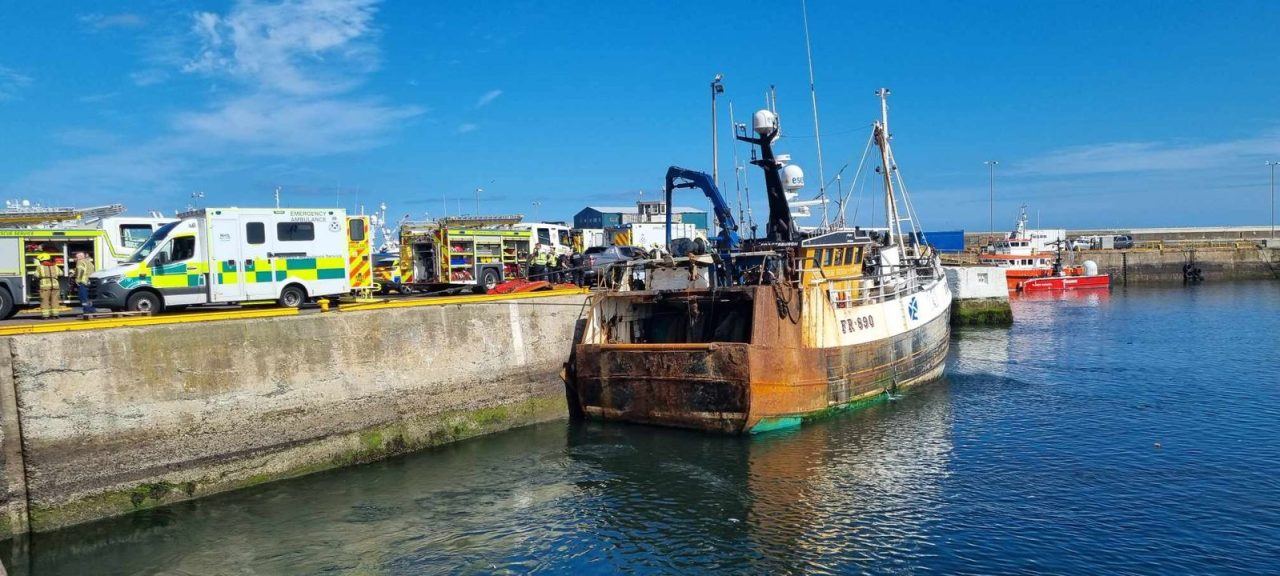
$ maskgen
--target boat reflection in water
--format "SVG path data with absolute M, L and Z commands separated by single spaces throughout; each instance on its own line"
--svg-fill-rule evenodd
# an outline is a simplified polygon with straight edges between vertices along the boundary
M 641 571 L 725 567 L 756 573 L 839 571 L 918 558 L 922 548 L 934 546 L 926 529 L 942 505 L 941 484 L 946 477 L 951 456 L 951 406 L 946 382 L 933 387 L 913 390 L 898 399 L 788 432 L 750 438 L 725 437 L 659 429 L 585 423 L 572 428 L 568 440 L 573 461 L 588 465 L 601 479 L 599 509 L 581 509 L 598 538 L 586 556 L 605 557 Z

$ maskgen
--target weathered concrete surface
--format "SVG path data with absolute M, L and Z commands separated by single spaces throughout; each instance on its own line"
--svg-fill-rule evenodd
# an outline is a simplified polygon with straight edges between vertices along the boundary
M 1143 248 L 1122 250 L 1083 250 L 1072 253 L 1071 258 L 1078 264 L 1086 260 L 1094 260 L 1099 266 L 1100 272 L 1110 274 L 1113 285 L 1165 283 L 1181 283 L 1183 277 L 1182 266 L 1187 263 L 1192 263 L 1201 269 L 1206 281 L 1280 279 L 1280 248 L 1263 248 L 1252 245 L 1236 246 Z M 949 261 L 972 263 L 977 262 L 978 252 L 971 251 L 945 255 Z
M 1006 276 L 1004 270 L 999 267 L 971 265 L 949 265 L 944 267 L 948 283 L 953 295 L 951 310 L 951 326 L 1012 326 L 1013 316 L 1009 300 Z
M 27 514 L 27 498 L 20 426 L 14 389 L 10 376 L 12 372 L 12 357 L 9 350 L 9 343 L 0 344 L 0 538 L 26 531 L 28 521 Z
M 1200 268 L 1206 281 L 1246 280 L 1259 279 L 1280 279 L 1280 250 L 1251 247 L 1247 248 L 1220 247 L 1153 250 L 1091 250 L 1079 251 L 1075 257 L 1077 263 L 1093 259 L 1099 266 L 1099 271 L 1111 275 L 1113 285 L 1152 283 L 1175 283 L 1183 281 L 1183 264 L 1191 263 Z
M 9 337 L 11 371 L 0 362 L 0 388 L 14 390 L 21 437 L 30 530 L 41 531 L 255 484 L 366 461 L 479 434 L 565 416 L 565 402 L 559 377 L 584 295 L 494 303 L 321 314 L 266 320 L 249 320 Z M 8 415 L 3 411 L 6 480 L 10 481 Z

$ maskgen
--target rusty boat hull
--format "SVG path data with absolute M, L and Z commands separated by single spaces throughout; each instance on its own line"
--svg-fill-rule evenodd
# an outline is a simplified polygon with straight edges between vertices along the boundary
M 577 417 L 687 428 L 727 433 L 754 433 L 799 425 L 803 420 L 874 401 L 893 391 L 931 381 L 942 375 L 948 350 L 950 293 L 943 282 L 908 299 L 855 307 L 819 306 L 802 300 L 823 300 L 823 293 L 794 290 L 782 295 L 772 287 L 740 287 L 740 308 L 750 309 L 750 332 L 737 340 L 692 343 L 608 342 L 592 343 L 590 337 L 575 344 L 566 373 L 566 391 L 572 414 Z M 619 301 L 592 306 L 597 317 L 587 319 L 599 326 L 618 321 Z M 638 294 L 601 296 L 638 302 L 664 299 L 663 295 Z M 689 293 L 676 298 L 698 297 Z

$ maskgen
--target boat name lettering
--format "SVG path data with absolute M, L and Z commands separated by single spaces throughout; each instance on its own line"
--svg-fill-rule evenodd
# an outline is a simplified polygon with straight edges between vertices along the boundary
M 850 333 L 871 328 L 875 326 L 874 317 L 870 315 L 856 317 L 852 319 L 843 319 L 840 321 L 841 327 L 843 333 Z

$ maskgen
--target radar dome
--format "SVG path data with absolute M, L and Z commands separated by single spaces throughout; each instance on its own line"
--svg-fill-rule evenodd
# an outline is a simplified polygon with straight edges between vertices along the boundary
M 802 169 L 796 165 L 788 165 L 782 168 L 782 178 L 783 187 L 788 191 L 793 191 L 798 190 L 804 187 L 804 174 Z
M 1089 276 L 1098 275 L 1098 266 L 1096 262 L 1091 260 L 1085 260 L 1083 263 L 1084 274 Z
M 753 129 L 758 135 L 763 136 L 778 128 L 778 122 L 777 115 L 768 109 L 763 109 L 756 112 L 753 116 Z

